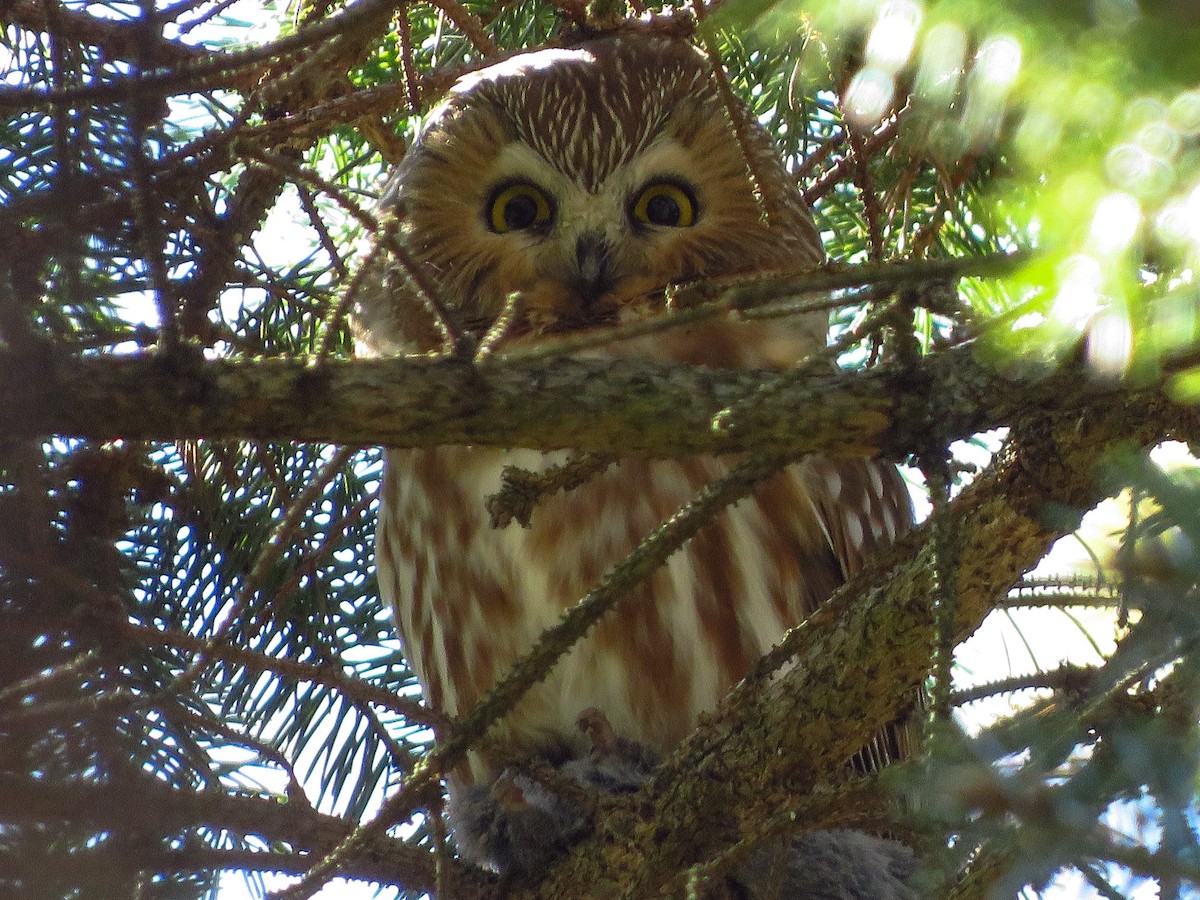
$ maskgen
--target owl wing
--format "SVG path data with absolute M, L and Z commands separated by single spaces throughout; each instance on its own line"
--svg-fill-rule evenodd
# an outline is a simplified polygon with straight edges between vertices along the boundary
M 807 487 L 819 520 L 841 569 L 842 580 L 848 579 L 862 568 L 868 558 L 912 528 L 914 517 L 912 502 L 906 485 L 895 465 L 875 460 L 817 457 L 809 462 L 806 473 Z
M 807 462 L 805 480 L 811 502 L 828 541 L 828 547 L 841 570 L 839 584 L 860 571 L 871 556 L 894 541 L 913 527 L 914 515 L 911 498 L 905 481 L 894 464 L 876 460 L 817 457 Z M 908 758 L 914 754 L 919 731 L 911 713 L 923 705 L 923 694 L 913 696 L 913 707 L 879 732 L 851 760 L 851 769 L 860 772 L 874 772 L 893 762 Z

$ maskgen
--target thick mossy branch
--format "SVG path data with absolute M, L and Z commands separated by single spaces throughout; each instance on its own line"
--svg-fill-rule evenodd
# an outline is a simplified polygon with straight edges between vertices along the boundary
M 576 450 L 632 456 L 679 457 L 701 452 L 754 451 L 778 455 L 812 451 L 838 455 L 898 457 L 924 448 L 934 433 L 953 439 L 1020 422 L 1023 416 L 1056 412 L 1083 415 L 1107 405 L 1145 407 L 1157 394 L 1095 379 L 1081 363 L 1070 363 L 1049 375 L 1039 366 L 1034 376 L 1011 364 L 1000 374 L 970 344 L 925 357 L 916 368 L 884 367 L 865 373 L 791 374 L 775 389 L 765 390 L 780 374 L 752 371 L 720 371 L 645 361 L 561 358 L 473 364 L 450 360 L 335 360 L 319 366 L 291 360 L 211 361 L 189 356 L 141 356 L 64 359 L 49 353 L 37 359 L 0 350 L 0 433 L 12 438 L 61 436 L 93 439 L 319 441 L 351 445 L 427 446 L 461 444 Z M 731 407 L 737 411 L 733 428 L 714 427 L 714 420 Z
M 665 877 L 712 857 L 734 837 L 747 834 L 821 781 L 835 777 L 851 754 L 882 726 L 895 718 L 926 674 L 933 643 L 931 545 L 928 522 L 871 563 L 787 639 L 783 648 L 734 692 L 667 761 L 649 787 L 617 810 L 619 826 L 605 829 L 582 846 L 528 897 L 573 897 L 571 885 L 605 883 L 614 896 L 651 897 Z M 1014 583 L 1106 493 L 1100 463 L 1114 446 L 1146 446 L 1195 430 L 1196 411 L 1176 409 L 1160 398 L 1139 407 L 1116 403 L 1092 408 L 1087 414 L 1050 413 L 1022 424 L 1001 460 L 950 504 L 947 525 L 960 536 L 962 549 L 958 570 L 958 639 L 964 639 Z M 774 662 L 793 661 L 775 685 L 764 684 Z

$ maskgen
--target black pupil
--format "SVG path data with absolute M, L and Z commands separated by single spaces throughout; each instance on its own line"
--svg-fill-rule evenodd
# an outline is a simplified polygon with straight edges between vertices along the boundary
M 519 230 L 530 227 L 537 221 L 538 213 L 538 205 L 536 199 L 526 194 L 519 194 L 506 201 L 503 212 L 504 222 L 510 229 Z
M 682 217 L 682 212 L 678 203 L 674 198 L 664 194 L 658 194 L 649 199 L 646 206 L 646 215 L 649 222 L 656 225 L 672 227 L 677 226 Z

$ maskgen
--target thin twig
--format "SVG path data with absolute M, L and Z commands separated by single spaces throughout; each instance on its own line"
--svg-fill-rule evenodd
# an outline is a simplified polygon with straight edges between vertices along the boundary
M 822 174 L 817 182 L 809 187 L 804 193 L 804 199 L 811 205 L 826 194 L 833 186 L 845 179 L 848 169 L 856 165 L 857 154 L 851 153 L 843 156 L 829 169 Z M 869 158 L 883 146 L 893 140 L 905 112 L 910 108 L 910 104 L 906 104 L 875 130 L 864 143 L 862 149 L 863 156 Z M 850 126 L 844 124 L 843 128 L 848 130 Z
M 430 0 L 432 5 L 446 14 L 447 18 L 457 27 L 483 57 L 490 59 L 499 55 L 500 51 L 499 47 L 486 32 L 483 22 L 456 0 Z
M 277 796 L 178 789 L 142 774 L 120 785 L 83 779 L 71 784 L 58 784 L 0 771 L 0 805 L 8 817 L 19 815 L 22 821 L 82 824 L 107 832 L 133 829 L 146 837 L 133 851 L 134 866 L 158 873 L 236 870 L 301 874 L 314 858 L 346 835 L 352 827 L 345 819 L 281 801 Z M 383 834 L 347 865 L 348 877 L 401 882 L 419 891 L 432 888 L 435 880 L 428 851 Z M 87 876 L 96 871 L 112 874 L 112 854 L 106 850 L 107 841 L 96 846 L 46 854 L 39 862 L 55 865 L 54 873 L 88 884 Z M 293 851 L 224 851 L 190 842 L 180 850 L 163 850 L 180 831 L 205 828 L 234 835 L 253 834 L 273 847 L 291 847 Z M 456 864 L 449 867 L 449 885 L 461 891 L 455 897 L 481 897 L 487 877 Z M 39 874 L 23 871 L 21 854 L 0 854 L 0 878 Z M 149 838 L 158 833 L 161 842 Z
M 855 327 L 848 329 L 833 342 L 807 356 L 778 378 L 764 383 L 749 397 L 737 405 L 722 410 L 713 418 L 712 427 L 730 433 L 739 428 L 741 413 L 752 409 L 800 381 L 811 376 L 815 369 L 836 359 L 847 350 L 882 327 L 893 312 L 889 305 L 865 316 Z
M 140 50 L 142 36 L 135 21 L 91 15 L 83 10 L 47 0 L 8 0 L 3 7 L 4 25 L 30 32 L 43 32 L 52 40 L 56 39 L 68 41 L 72 45 L 94 47 L 101 51 L 105 59 L 113 61 L 134 57 Z M 205 48 L 172 41 L 156 49 L 160 64 L 172 64 L 181 60 L 195 60 L 208 57 L 209 53 Z M 50 77 L 57 83 L 60 72 L 56 66 Z M 163 11 L 156 16 L 163 21 L 172 18 Z
M 163 72 L 109 82 L 92 82 L 76 87 L 48 90 L 0 87 L 0 109 L 40 110 L 56 104 L 74 105 L 126 101 L 132 96 L 144 94 L 154 97 L 166 96 L 184 90 L 194 92 L 206 88 L 205 79 L 270 62 L 356 30 L 376 17 L 389 14 L 394 0 L 360 0 L 335 16 L 259 47 L 207 55 L 195 62 L 184 62 Z
M 1122 602 L 1122 590 L 1121 586 L 1093 576 L 1066 575 L 1049 578 L 1026 578 L 1021 580 L 996 607 L 1003 609 L 1023 608 L 1066 607 L 1079 606 L 1084 607 L 1119 608 Z
M 518 312 L 522 307 L 522 296 L 520 292 L 511 292 L 506 297 L 504 305 L 500 313 L 486 331 L 480 340 L 473 357 L 477 364 L 493 355 L 497 346 L 515 324 Z
M 877 263 L 883 261 L 884 255 L 882 224 L 882 209 L 875 189 L 870 167 L 871 156 L 866 149 L 866 142 L 858 131 L 852 127 L 847 127 L 847 133 L 853 159 L 853 177 L 861 198 L 868 241 L 868 256 L 871 261 Z
M 293 572 L 287 581 L 272 595 L 268 604 L 256 611 L 255 615 L 246 626 L 247 637 L 257 636 L 259 630 L 266 625 L 272 612 L 284 606 L 311 571 L 338 548 L 337 541 L 348 526 L 360 519 L 378 496 L 379 488 L 366 493 L 347 509 L 339 519 L 327 528 L 319 546 L 310 552 L 304 552 L 296 562 Z
M 222 738 L 226 744 L 238 745 L 253 751 L 260 757 L 274 764 L 285 774 L 288 782 L 285 791 L 289 802 L 302 805 L 308 809 L 313 809 L 291 762 L 277 748 L 256 739 L 235 728 L 229 723 L 221 720 L 206 707 L 201 706 L 199 710 L 176 704 L 163 712 L 172 718 L 188 720 L 193 734 L 199 731 L 207 731 Z
M 421 107 L 421 97 L 420 82 L 413 56 L 412 28 L 409 16 L 409 3 L 402 3 L 397 10 L 395 18 L 400 50 L 400 59 L 402 79 L 407 95 L 408 105 L 410 114 L 419 114 Z
M 708 292 L 714 286 L 726 286 L 721 295 L 727 302 L 739 308 L 756 305 L 779 298 L 857 287 L 870 284 L 888 284 L 897 285 L 970 276 L 1000 276 L 1013 273 L 1032 259 L 1032 254 L 1023 250 L 1010 253 L 996 253 L 963 258 L 900 261 L 851 266 L 835 263 L 801 269 L 793 273 L 784 271 L 711 279 L 709 287 L 688 285 L 678 290 L 681 299 L 691 292 Z
M 812 174 L 817 167 L 845 142 L 847 132 L 845 128 L 823 140 L 816 150 L 804 158 L 803 162 L 794 170 L 793 175 L 797 184 L 803 184 Z
M 599 328 L 576 334 L 556 336 L 529 346 L 518 346 L 493 355 L 495 360 L 509 363 L 548 359 L 676 328 L 734 312 L 747 319 L 769 318 L 832 310 L 863 301 L 861 296 L 829 298 L 830 292 L 872 285 L 888 286 L 974 275 L 1000 275 L 1015 271 L 1032 257 L 1025 252 L 956 259 L 896 261 L 882 264 L 847 266 L 838 262 L 795 270 L 742 273 L 669 287 L 669 311 L 663 314 L 607 328 Z M 653 294 L 643 299 L 648 302 Z
M 441 714 L 419 703 L 344 674 L 335 666 L 316 666 L 214 641 L 182 632 L 166 631 L 126 621 L 105 619 L 103 636 L 118 637 L 144 647 L 163 647 L 184 651 L 258 672 L 268 672 L 294 681 L 321 684 L 334 689 L 358 703 L 369 703 L 389 709 L 411 722 L 428 726 L 443 733 L 450 729 L 450 721 Z M 60 718 L 80 713 L 91 713 L 124 703 L 154 707 L 145 696 L 129 690 L 122 689 L 97 696 L 84 697 L 53 704 L 36 704 L 2 717 L 7 722 Z M 38 564 L 36 560 L 9 547 L 4 547 L 6 562 L 42 582 L 69 593 L 89 608 L 106 608 L 109 599 L 88 582 L 62 569 Z M 64 664 L 5 688 L 0 694 L 0 702 L 18 694 L 28 692 L 84 668 L 89 661 L 96 659 L 96 651 L 89 651 Z M 292 509 L 305 508 L 299 499 Z M 314 483 L 323 483 L 319 474 Z
M 974 168 L 976 159 L 972 154 L 962 159 L 952 175 L 939 178 L 939 183 L 943 189 L 933 210 L 923 217 L 925 221 L 912 240 L 910 253 L 918 257 L 924 256 L 945 224 L 946 220 L 945 213 L 962 200 L 959 192 Z
M 402 772 L 409 772 L 417 765 L 418 758 L 416 753 L 395 739 L 372 707 L 370 702 L 349 694 L 346 695 L 355 709 L 368 723 L 388 752 L 397 769 Z M 340 664 L 324 643 L 314 642 L 313 651 L 322 658 L 324 666 L 335 668 Z
M 56 202 L 69 205 L 74 201 L 72 194 L 84 167 L 81 151 L 88 129 L 82 122 L 82 115 L 68 104 L 53 104 L 50 110 L 55 149 Z M 68 64 L 66 42 L 63 35 L 62 20 L 67 11 L 51 0 L 43 0 L 40 4 L 46 24 L 51 61 L 51 82 L 56 89 L 64 90 L 69 76 L 76 85 L 82 80 L 77 50 L 73 60 Z M 67 298 L 81 297 L 81 270 L 87 269 L 76 241 L 69 241 L 60 263 Z
M 338 448 L 330 460 L 299 493 L 260 551 L 242 588 L 202 650 L 197 653 L 192 663 L 161 690 L 162 695 L 175 695 L 187 689 L 200 675 L 211 659 L 212 649 L 224 643 L 275 565 L 291 545 L 294 532 L 298 529 L 309 509 L 328 485 L 341 471 L 358 448 Z
M 688 896 L 686 889 L 690 884 L 704 884 L 736 870 L 767 843 L 808 830 L 868 826 L 878 821 L 877 809 L 881 806 L 881 792 L 875 777 L 860 777 L 847 780 L 834 787 L 822 786 L 802 798 L 789 802 L 781 809 L 731 846 L 708 862 L 680 871 L 658 891 L 664 897 Z M 638 900 L 627 895 L 623 900 Z
M 933 682 L 930 692 L 930 716 L 936 726 L 950 722 L 953 660 L 956 632 L 956 581 L 958 568 L 957 549 L 958 542 L 948 523 L 951 480 L 947 459 L 948 452 L 944 446 L 934 446 L 919 456 L 920 469 L 925 479 L 933 511 L 931 518 L 931 536 L 935 569 L 933 605 L 934 609 L 935 643 L 933 650 Z
M 325 366 L 331 358 L 339 337 L 342 325 L 347 319 L 350 310 L 367 283 L 379 274 L 379 257 L 385 252 L 382 243 L 376 242 L 370 248 L 359 264 L 338 298 L 321 323 L 321 333 L 314 362 L 314 368 L 319 371 Z
M 448 352 L 452 352 L 462 345 L 465 333 L 455 320 L 455 316 L 441 298 L 438 287 L 398 239 L 398 225 L 390 211 L 386 212 L 382 223 L 378 217 L 365 211 L 338 186 L 311 171 L 280 156 L 261 149 L 247 147 L 244 152 L 246 156 L 293 179 L 312 185 L 326 194 L 369 233 L 376 235 L 379 243 L 399 262 L 414 288 L 418 298 L 434 317 L 438 325 L 446 335 Z M 335 307 L 333 320 L 325 327 L 334 334 L 340 325 L 339 316 L 345 315 L 349 305 L 343 301 Z M 353 284 L 360 289 L 364 278 L 356 277 Z M 364 263 L 360 271 L 377 272 Z
M 178 23 L 177 28 L 180 36 L 186 35 L 225 12 L 228 8 L 234 5 L 239 0 L 220 0 L 204 12 L 185 22 Z M 212 0 L 184 0 L 184 1 L 159 12 L 159 18 L 168 21 L 175 21 L 181 13 L 197 6 L 205 5 Z
M 208 648 L 208 642 L 203 638 L 177 631 L 162 631 L 148 626 L 125 622 L 120 625 L 120 632 L 127 638 L 147 647 L 158 646 L 195 653 L 208 649 L 211 659 L 240 666 L 254 672 L 267 672 L 297 682 L 308 682 L 329 687 L 354 700 L 381 706 L 401 716 L 410 722 L 424 725 L 437 730 L 449 730 L 450 720 L 438 711 L 353 676 L 346 675 L 339 667 L 321 666 L 269 655 L 260 651 L 226 645 Z
M 348 270 L 336 243 L 330 234 L 316 205 L 314 194 L 307 184 L 297 182 L 296 187 L 300 203 L 304 212 L 317 235 L 318 240 L 328 257 L 339 282 L 344 281 L 348 276 Z
M 1010 694 L 1021 691 L 1036 689 L 1045 689 L 1075 691 L 1080 690 L 1098 670 L 1094 667 L 1084 666 L 1064 665 L 1053 670 L 1005 678 L 952 692 L 949 698 L 950 704 L 956 707 L 975 702 L 993 696 Z
M 571 458 L 564 464 L 552 466 L 536 474 L 516 467 L 506 467 L 501 474 L 502 486 L 498 492 L 486 498 L 485 504 L 490 516 L 491 528 L 503 528 L 515 521 L 523 527 L 529 527 L 534 508 L 548 495 L 562 491 L 568 492 L 582 485 L 611 466 L 617 460 L 614 455 L 585 453 Z
M 60 679 L 80 673 L 99 661 L 99 651 L 92 649 L 79 654 L 70 661 L 45 669 L 0 689 L 0 705 L 14 699 L 23 702 L 25 698 L 52 685 Z
M 790 460 L 784 458 L 753 456 L 705 488 L 641 543 L 577 604 L 565 613 L 559 623 L 545 630 L 531 650 L 516 662 L 485 698 L 461 719 L 447 743 L 447 752 L 460 745 L 464 750 L 491 725 L 510 710 L 529 688 L 546 677 L 557 661 L 630 591 L 649 576 L 723 509 L 745 497 L 763 480 L 773 475 Z

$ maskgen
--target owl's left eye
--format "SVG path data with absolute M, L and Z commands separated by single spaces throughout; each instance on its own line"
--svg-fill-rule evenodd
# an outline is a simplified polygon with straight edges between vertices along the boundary
M 696 204 L 691 191 L 682 185 L 671 181 L 655 181 L 644 186 L 632 202 L 630 209 L 631 216 L 638 224 L 677 228 L 685 228 L 694 225 L 696 217 Z
M 541 227 L 549 224 L 553 216 L 554 208 L 548 196 L 540 189 L 529 183 L 522 182 L 499 187 L 492 195 L 488 204 L 488 223 L 493 231 L 499 234 Z

